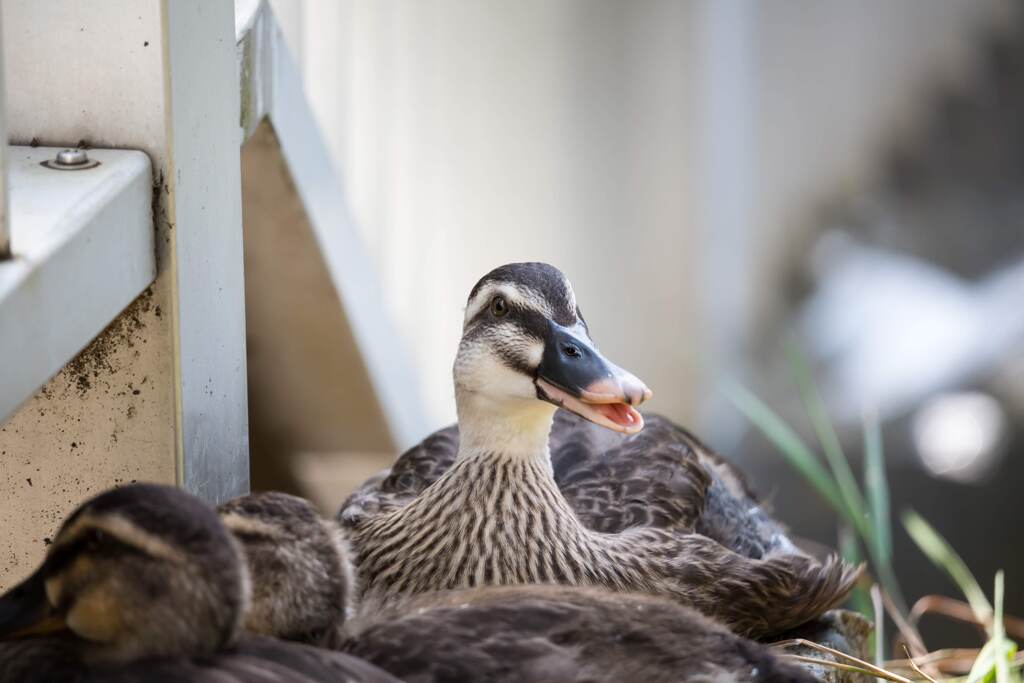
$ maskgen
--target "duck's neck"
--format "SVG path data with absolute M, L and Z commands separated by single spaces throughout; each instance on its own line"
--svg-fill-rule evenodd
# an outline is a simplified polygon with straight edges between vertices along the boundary
M 594 567 L 607 553 L 581 524 L 555 484 L 547 441 L 555 408 L 539 402 L 499 403 L 472 393 L 457 394 L 461 445 L 455 464 L 408 505 L 372 520 L 359 537 L 360 571 L 363 583 L 363 597 L 464 588 L 473 586 L 557 582 L 573 584 L 595 583 Z
M 536 400 L 498 400 L 476 393 L 457 391 L 456 398 L 460 436 L 459 459 L 487 454 L 545 463 L 550 467 L 548 441 L 556 406 Z

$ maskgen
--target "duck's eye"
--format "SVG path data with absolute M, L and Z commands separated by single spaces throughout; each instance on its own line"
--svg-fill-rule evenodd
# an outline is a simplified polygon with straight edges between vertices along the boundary
M 501 296 L 495 296 L 491 303 L 491 311 L 494 316 L 499 317 L 505 316 L 508 312 L 508 305 L 505 299 Z

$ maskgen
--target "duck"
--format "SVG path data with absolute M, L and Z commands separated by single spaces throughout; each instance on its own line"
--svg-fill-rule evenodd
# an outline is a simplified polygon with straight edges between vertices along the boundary
M 250 599 L 249 575 L 240 549 L 211 508 L 178 488 L 156 484 L 135 484 L 103 492 L 79 506 L 63 523 L 38 569 L 0 597 L 0 681 L 26 683 L 61 681 L 126 683 L 130 681 L 217 683 L 297 683 L 315 680 L 327 683 L 397 683 L 393 676 L 350 655 L 243 633 L 241 627 Z
M 746 637 L 765 639 L 807 623 L 843 601 L 862 571 L 832 556 L 820 561 L 799 551 L 756 505 L 737 470 L 664 418 L 647 418 L 636 408 L 653 394 L 642 381 L 603 356 L 593 341 L 570 282 L 556 267 L 541 262 L 502 265 L 481 278 L 470 291 L 453 372 L 458 425 L 429 438 L 352 494 L 337 513 L 355 552 L 358 578 L 364 595 L 381 602 L 408 594 L 485 586 L 549 583 L 653 594 L 690 606 Z M 550 434 L 559 408 L 575 417 L 563 417 L 555 439 Z M 619 438 L 616 442 L 597 433 L 602 429 Z M 646 418 L 654 428 L 643 434 Z
M 644 413 L 644 431 L 628 435 L 603 428 L 567 410 L 557 410 L 550 434 L 549 449 L 555 483 L 581 522 L 595 532 L 618 533 L 633 527 L 690 528 L 745 556 L 759 559 L 770 553 L 801 553 L 784 526 L 774 518 L 753 490 L 745 474 L 723 456 L 705 445 L 691 432 L 658 414 Z M 454 463 L 460 445 L 458 424 L 442 428 L 400 455 L 393 465 L 367 480 L 350 495 L 338 512 L 339 519 L 355 525 L 370 512 L 403 504 L 423 491 Z
M 337 647 L 342 638 L 342 627 L 346 618 L 353 614 L 356 588 L 351 555 L 344 532 L 334 520 L 323 518 L 310 502 L 297 496 L 275 491 L 264 491 L 234 498 L 217 507 L 220 520 L 241 546 L 252 582 L 250 605 L 243 619 L 242 628 L 251 633 L 328 648 Z
M 764 645 L 742 638 L 692 609 L 661 598 L 595 588 L 558 585 L 493 586 L 416 594 L 383 605 L 347 599 L 343 610 L 338 595 L 356 595 L 353 571 L 337 571 L 338 566 L 352 565 L 352 553 L 338 524 L 323 518 L 307 500 L 279 493 L 261 492 L 230 501 L 219 508 L 222 520 L 244 548 L 254 589 L 251 609 L 263 615 L 279 610 L 277 618 L 256 620 L 263 634 L 321 644 L 325 643 L 317 632 L 336 619 L 339 638 L 328 645 L 375 666 L 408 683 L 520 683 L 609 683 L 621 681 L 671 682 L 719 678 L 754 683 L 809 683 L 816 679 L 801 667 L 784 661 Z M 303 597 L 284 604 L 275 593 Z M 258 590 L 259 584 L 273 586 L 273 590 Z

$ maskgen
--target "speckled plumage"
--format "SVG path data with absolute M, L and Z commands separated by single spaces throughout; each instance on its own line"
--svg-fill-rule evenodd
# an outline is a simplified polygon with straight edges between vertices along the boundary
M 687 431 L 660 415 L 645 413 L 646 427 L 640 434 L 626 436 L 609 431 L 565 410 L 556 412 L 550 436 L 550 454 L 555 482 L 581 522 L 595 531 L 617 533 L 632 527 L 676 528 L 686 532 L 694 530 L 743 555 L 758 559 L 770 552 L 792 552 L 793 546 L 783 526 L 769 516 L 750 488 L 742 472 Z M 458 424 L 437 431 L 400 456 L 393 466 L 366 481 L 340 506 L 339 519 L 349 525 L 408 504 L 453 465 L 459 448 Z
M 336 522 L 322 518 L 307 500 L 279 492 L 262 492 L 233 499 L 218 507 L 221 520 L 242 546 L 252 580 L 252 599 L 243 624 L 246 631 L 324 647 L 333 647 L 339 642 L 341 625 L 351 607 L 355 587 L 351 563 L 347 557 L 346 542 Z
M 473 289 L 454 371 L 460 431 L 443 430 L 402 456 L 390 472 L 373 478 L 351 496 L 338 513 L 356 551 L 361 586 L 373 600 L 433 590 L 524 583 L 556 583 L 655 593 L 694 607 L 745 635 L 763 638 L 807 622 L 840 602 L 851 589 L 858 572 L 833 557 L 822 563 L 795 550 L 779 527 L 756 505 L 738 473 L 684 430 L 652 415 L 646 430 L 631 436 L 618 435 L 572 417 L 561 416 L 549 438 L 554 411 L 540 385 L 552 342 L 568 339 L 597 357 L 571 288 L 558 270 L 543 264 L 509 264 L 489 273 Z M 589 412 L 578 399 L 573 410 Z
M 485 680 L 489 683 L 615 683 L 634 680 L 649 683 L 677 683 L 685 681 L 729 681 L 759 683 L 810 683 L 816 679 L 800 668 L 780 661 L 764 646 L 739 637 L 688 608 L 649 596 L 556 586 L 527 586 L 476 589 L 418 596 L 359 626 L 344 649 L 410 683 L 467 683 Z
M 552 683 L 642 681 L 650 683 L 707 680 L 748 681 L 762 683 L 811 683 L 806 673 L 779 661 L 768 649 L 736 636 L 693 610 L 656 598 L 594 589 L 543 586 L 497 587 L 422 594 L 382 605 L 370 604 L 345 625 L 346 638 L 337 643 L 341 649 L 410 683 Z M 307 539 L 319 539 L 326 527 L 307 502 L 279 494 L 255 494 L 222 506 L 222 516 L 240 515 L 242 519 L 228 520 L 231 527 L 246 528 L 246 521 L 275 524 L 284 510 L 296 510 L 287 520 L 290 534 L 278 536 L 282 556 L 296 561 L 287 572 L 250 558 L 253 584 L 271 580 L 277 591 L 291 595 L 309 592 L 300 603 L 302 610 L 284 609 L 272 625 L 285 633 L 300 631 L 289 619 L 304 623 L 339 613 L 330 592 L 316 586 L 332 574 L 331 567 L 350 564 L 350 555 L 343 543 L 316 548 Z M 276 603 L 271 593 L 256 590 L 253 595 L 253 609 L 266 611 Z
M 740 634 L 756 637 L 770 636 L 815 618 L 846 596 L 854 576 L 835 560 L 821 564 L 800 554 L 776 554 L 758 560 L 733 552 L 712 539 L 692 531 L 693 519 L 687 521 L 688 507 L 666 504 L 658 514 L 663 526 L 635 525 L 608 534 L 592 530 L 581 521 L 561 494 L 547 463 L 488 455 L 459 459 L 408 505 L 354 524 L 351 529 L 362 584 L 369 599 L 383 599 L 404 594 L 477 586 L 537 583 L 600 586 L 625 591 L 639 591 L 668 597 L 718 619 Z

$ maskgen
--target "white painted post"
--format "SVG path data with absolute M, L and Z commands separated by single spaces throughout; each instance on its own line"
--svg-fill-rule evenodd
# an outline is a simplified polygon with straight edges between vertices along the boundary
M 6 115 L 4 107 L 4 88 L 2 50 L 2 40 L 0 40 L 0 261 L 11 255 L 8 204 L 9 206 L 7 173 L 6 169 L 7 147 L 7 140 Z M 0 11 L 0 37 L 2 37 L 2 11 Z
M 188 490 L 216 502 L 249 490 L 248 432 L 244 286 L 239 148 L 241 135 L 233 0 L 165 0 L 169 47 L 171 160 L 167 181 L 174 198 L 167 217 L 174 227 L 178 358 L 180 375 L 178 402 L 181 440 L 177 449 L 181 460 L 180 481 Z

